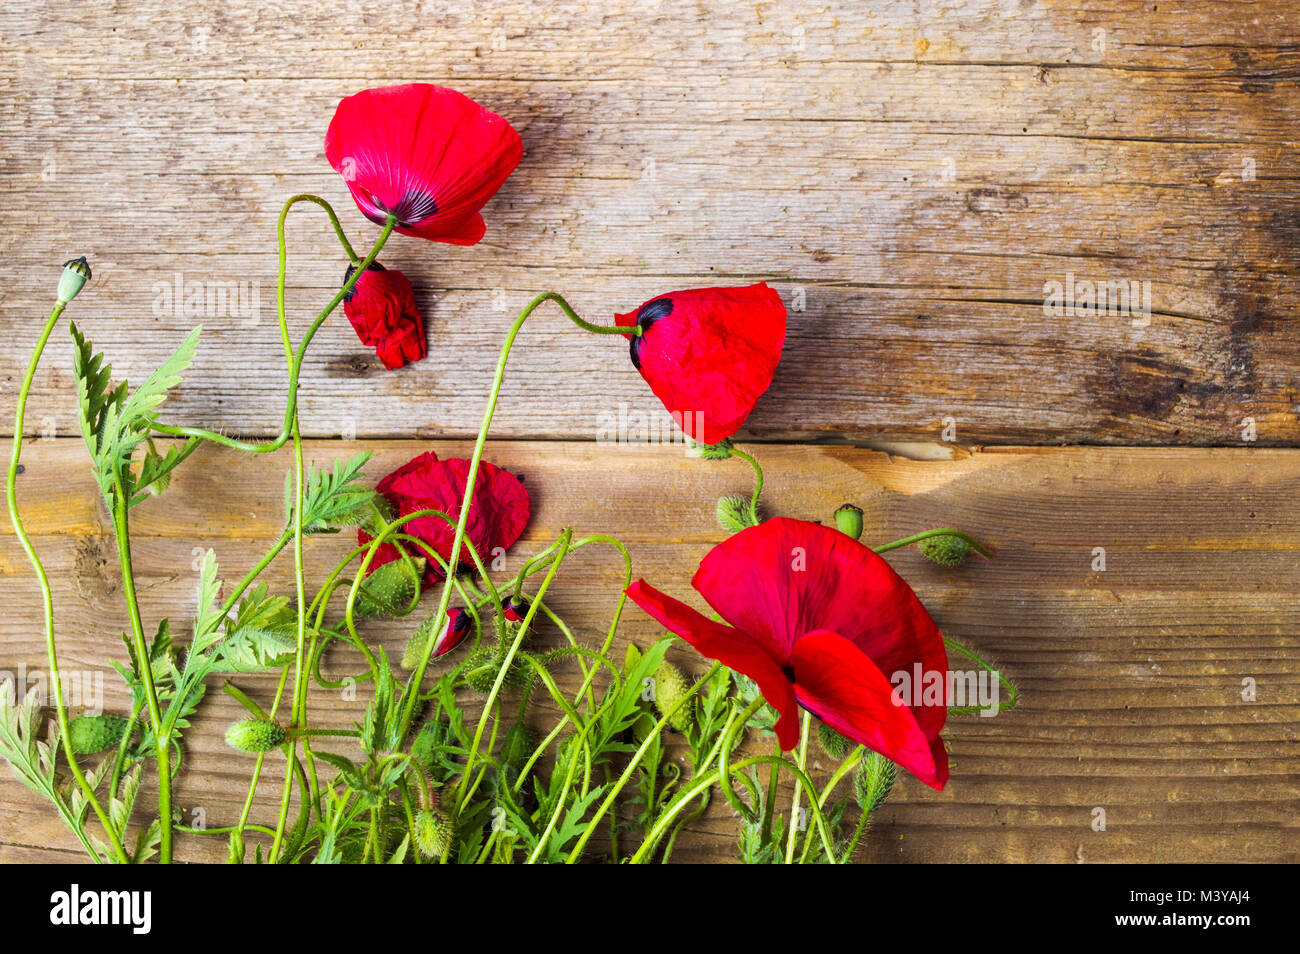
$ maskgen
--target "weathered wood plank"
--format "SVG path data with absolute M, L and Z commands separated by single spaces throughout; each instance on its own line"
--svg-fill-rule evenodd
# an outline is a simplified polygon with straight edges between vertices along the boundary
M 138 0 L 118 5 L 112 29 L 64 3 L 25 0 L 0 12 L 0 249 L 14 268 L 0 298 L 0 325 L 24 345 L 46 310 L 59 260 L 86 251 L 99 271 L 74 313 L 125 372 L 137 378 L 200 319 L 210 333 L 200 362 L 168 413 L 243 434 L 274 433 L 282 410 L 279 340 L 273 326 L 273 221 L 283 197 L 314 190 L 336 202 L 357 242 L 371 234 L 322 157 L 322 136 L 337 98 L 362 86 L 416 79 L 456 85 L 510 117 L 525 137 L 526 160 L 488 210 L 488 239 L 469 251 L 398 239 L 383 258 L 413 276 L 430 326 L 431 356 L 401 373 L 384 373 L 339 317 L 324 330 L 304 376 L 304 429 L 313 435 L 465 437 L 477 428 L 487 373 L 510 316 L 537 291 L 555 287 L 599 320 L 668 288 L 769 279 L 793 307 L 785 362 L 747 431 L 754 438 L 868 440 L 881 433 L 935 439 L 951 418 L 958 442 L 1238 444 L 1249 416 L 1261 443 L 1300 442 L 1296 411 L 1298 230 L 1300 17 L 1290 0 L 1164 4 L 1021 2 L 706 5 L 667 0 L 655 4 L 396 3 L 365 12 L 343 4 L 237 4 L 203 11 Z M 495 432 L 504 437 L 591 438 L 600 413 L 655 404 L 619 347 L 540 318 L 522 339 Z M 156 287 L 180 273 L 189 281 L 260 281 L 261 323 L 250 330 L 226 314 L 190 316 L 156 308 Z M 291 308 L 299 327 L 339 282 L 343 263 L 320 224 L 304 217 L 293 238 Z M 1150 324 L 1109 313 L 1044 314 L 1044 284 L 1076 280 L 1150 282 Z M 53 365 L 38 377 L 34 406 L 58 433 L 73 428 L 66 373 Z M 0 355 L 0 385 L 13 388 L 26 355 L 17 346 Z
M 1300 575 L 1295 558 L 1300 519 L 1291 503 L 1300 491 L 1300 456 L 1294 451 L 1094 448 L 989 450 L 926 463 L 849 447 L 753 446 L 767 470 L 769 507 L 784 514 L 823 521 L 846 499 L 866 509 L 866 539 L 878 543 L 930 525 L 963 526 L 997 547 L 997 559 L 949 571 L 927 564 L 912 550 L 889 555 L 948 633 L 990 657 L 1023 691 L 1021 707 L 993 718 L 954 717 L 946 734 L 954 763 L 953 780 L 942 794 L 903 780 L 870 834 L 864 857 L 884 861 L 1297 861 L 1300 757 Z M 740 463 L 688 460 L 679 449 L 552 442 L 493 442 L 487 458 L 526 476 L 536 515 L 512 562 L 540 548 L 564 527 L 615 533 L 630 546 L 638 574 L 685 598 L 697 559 L 720 537 L 711 512 L 718 494 L 745 490 L 749 473 Z M 250 460 L 207 448 L 180 471 L 169 494 L 134 510 L 135 556 L 146 620 L 169 612 L 179 632 L 193 609 L 194 547 L 212 546 L 229 573 L 248 567 L 280 529 L 284 454 Z M 19 491 L 23 512 L 54 582 L 63 666 L 93 672 L 121 648 L 117 633 L 124 623 L 107 526 L 76 440 L 30 441 Z M 190 747 L 179 803 L 216 825 L 235 816 L 250 763 L 225 747 L 220 733 L 240 710 L 219 693 L 206 702 Z M 0 535 L 0 669 L 45 668 L 36 590 L 15 540 Z M 553 604 L 583 639 L 599 640 L 617 589 L 619 569 L 609 552 L 581 551 L 554 584 Z M 30 793 L 8 779 L 0 784 L 0 844 L 10 860 L 64 859 L 73 842 Z M 735 820 L 715 809 L 678 849 L 682 860 L 728 858 L 734 845 Z M 449 456 L 468 451 L 466 443 L 375 442 L 372 480 L 423 449 Z M 346 725 L 360 714 L 365 692 L 353 703 L 318 689 L 311 704 L 323 724 Z M 308 545 L 309 569 L 320 570 L 346 541 L 314 537 Z M 181 858 L 220 860 L 221 845 L 191 837 L 180 840 Z M 309 458 L 324 461 L 359 449 L 348 442 L 320 441 L 308 444 Z M 621 636 L 644 641 L 656 635 L 648 618 L 633 609 Z M 390 653 L 404 645 L 404 626 L 389 623 L 372 631 Z M 241 680 L 258 700 L 269 700 L 269 680 Z M 122 703 L 110 671 L 103 682 L 109 707 Z M 1090 830 L 1095 807 L 1107 809 L 1107 832 Z M 270 578 L 287 587 L 292 566 L 274 564 Z M 698 672 L 701 660 L 683 647 L 674 658 Z M 1257 702 L 1241 699 L 1245 678 L 1256 680 Z M 1094 547 L 1106 548 L 1106 570 L 1093 571 Z M 330 663 L 341 674 L 350 662 L 340 655 Z

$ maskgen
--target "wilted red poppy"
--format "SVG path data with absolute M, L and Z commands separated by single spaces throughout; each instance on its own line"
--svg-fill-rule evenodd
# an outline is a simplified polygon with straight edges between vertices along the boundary
M 410 281 L 399 271 L 386 269 L 377 262 L 371 265 L 344 297 L 344 312 L 362 343 L 375 349 L 377 355 L 388 369 L 394 369 L 425 357 L 426 349 L 424 326 Z M 350 279 L 356 268 L 351 265 L 345 273 L 344 282 Z
M 770 385 L 781 356 L 786 330 L 786 310 L 777 292 L 764 283 L 744 287 L 700 289 L 667 293 L 645 303 L 634 313 L 615 315 L 618 326 L 641 327 L 640 335 L 629 335 L 631 359 L 656 395 L 691 439 L 713 445 L 734 434 L 744 423 L 760 397 Z
M 753 679 L 779 716 L 776 728 L 781 747 L 791 749 L 797 742 L 796 703 L 843 735 L 865 745 L 908 769 L 927 785 L 941 790 L 948 777 L 948 761 L 940 733 L 946 718 L 946 693 L 940 692 L 937 699 L 907 700 L 896 693 L 892 681 L 898 672 L 946 687 L 948 662 L 940 631 L 911 589 L 880 556 L 836 529 L 781 517 L 741 531 L 709 552 L 691 583 L 730 626 L 715 622 L 639 580 L 626 593 L 653 617 L 704 654 Z
M 522 158 L 522 142 L 510 123 L 457 91 L 427 84 L 411 84 L 364 90 L 340 101 L 325 137 L 325 155 L 334 169 L 342 174 L 361 213 L 382 225 L 390 213 L 398 217 L 398 233 L 460 245 L 473 245 L 483 237 L 485 225 L 479 210 L 497 191 Z
M 480 461 L 475 484 L 475 489 L 466 527 L 466 537 L 486 563 L 491 560 L 494 548 L 509 548 L 520 536 L 530 516 L 530 497 L 518 478 L 488 462 Z M 464 496 L 470 462 L 466 459 L 439 460 L 436 454 L 428 452 L 418 456 L 381 480 L 375 489 L 390 502 L 399 517 L 426 509 L 440 510 L 454 521 L 458 518 Z M 434 515 L 414 518 L 401 526 L 401 533 L 421 539 L 446 560 L 450 558 L 455 525 Z M 380 545 L 369 567 L 369 572 L 399 556 L 394 544 L 385 543 Z M 426 580 L 432 582 L 443 575 L 435 561 L 430 560 L 426 569 Z M 363 530 L 358 530 L 358 542 L 364 546 L 372 537 Z M 469 553 L 462 551 L 461 563 L 470 563 Z M 412 556 L 425 555 L 413 549 Z

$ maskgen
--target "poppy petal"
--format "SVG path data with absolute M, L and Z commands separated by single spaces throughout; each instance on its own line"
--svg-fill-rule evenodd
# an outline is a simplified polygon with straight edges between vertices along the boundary
M 897 698 L 887 677 L 854 643 L 835 632 L 817 631 L 803 636 L 795 645 L 793 662 L 796 695 L 800 704 L 841 734 L 881 754 L 908 770 L 928 786 L 941 790 L 948 777 L 947 755 L 938 736 L 924 731 L 911 709 Z
M 689 606 L 662 593 L 641 579 L 626 589 L 627 596 L 665 627 L 689 643 L 703 655 L 716 660 L 754 680 L 764 698 L 779 715 L 776 731 L 781 747 L 787 750 L 795 747 L 798 740 L 797 710 L 794 688 L 781 669 L 781 665 L 770 657 L 761 645 L 742 632 L 711 620 Z
M 786 331 L 786 311 L 778 293 L 764 283 L 744 287 L 699 289 L 674 292 L 651 299 L 634 313 L 615 315 L 617 325 L 642 327 L 642 333 L 632 338 L 632 358 L 646 382 L 691 439 L 711 445 L 731 436 L 742 426 L 771 382 L 782 352 Z
M 880 555 L 832 527 L 786 518 L 775 518 L 731 536 L 705 556 L 691 584 L 725 620 L 740 629 L 766 639 L 774 656 L 789 655 L 802 634 L 820 629 L 835 631 L 854 643 L 886 674 L 912 669 L 919 660 L 924 673 L 949 671 L 941 632 L 910 587 Z M 917 714 L 927 733 L 936 734 L 943 726 L 947 709 L 930 706 Z
M 450 558 L 455 529 L 464 497 L 470 461 L 462 458 L 439 460 L 436 454 L 429 452 L 416 457 L 382 479 L 376 488 L 402 517 L 426 509 L 443 512 L 452 522 L 437 516 L 417 517 L 404 524 L 401 533 L 419 538 L 446 560 Z M 480 461 L 473 499 L 466 522 L 466 538 L 483 560 L 491 559 L 493 549 L 508 549 L 521 535 L 529 519 L 531 508 L 528 492 L 517 477 L 486 461 Z M 372 563 L 373 569 L 396 557 L 396 551 L 387 543 L 379 548 Z M 426 578 L 431 581 L 441 577 L 441 569 L 431 559 L 426 570 Z M 358 530 L 358 540 L 362 545 L 371 538 L 364 530 Z M 459 562 L 469 562 L 471 558 L 465 550 Z
M 459 92 L 428 84 L 410 84 L 364 90 L 340 101 L 325 137 L 326 159 L 342 175 L 360 211 L 374 222 L 384 223 L 389 213 L 397 215 L 399 233 L 455 244 L 472 245 L 483 236 L 484 224 L 479 210 L 494 195 L 522 158 L 522 142 L 513 127 L 504 119 Z

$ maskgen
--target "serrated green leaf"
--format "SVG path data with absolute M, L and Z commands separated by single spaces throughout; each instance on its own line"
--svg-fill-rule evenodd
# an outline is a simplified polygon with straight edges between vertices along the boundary
M 201 325 L 192 330 L 176 351 L 133 392 L 122 407 L 120 415 L 123 428 L 132 428 L 146 421 L 151 413 L 166 399 L 168 391 L 180 383 L 184 372 L 189 368 L 193 361 L 202 329 Z
M 267 585 L 261 583 L 241 601 L 233 621 L 227 624 L 226 633 L 213 655 L 211 670 L 217 672 L 256 672 L 278 667 L 287 662 L 297 650 L 297 616 L 287 597 L 267 595 Z

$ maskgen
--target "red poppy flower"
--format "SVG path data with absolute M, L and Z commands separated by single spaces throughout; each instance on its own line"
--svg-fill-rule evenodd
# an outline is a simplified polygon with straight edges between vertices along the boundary
M 780 517 L 741 531 L 709 552 L 691 582 L 729 626 L 714 621 L 639 580 L 626 593 L 653 617 L 703 653 L 752 678 L 779 716 L 776 730 L 782 748 L 793 749 L 797 740 L 796 703 L 838 731 L 903 766 L 932 788 L 941 789 L 948 777 L 948 762 L 940 733 L 946 717 L 946 698 L 905 701 L 891 684 L 895 673 L 920 674 L 922 684 L 946 685 L 947 658 L 940 632 L 911 589 L 880 556 L 836 529 Z
M 433 648 L 431 658 L 437 658 L 453 650 L 473 629 L 473 621 L 469 614 L 459 607 L 448 610 L 448 624 Z
M 506 603 L 503 607 L 503 616 L 508 621 L 517 623 L 522 622 L 528 612 L 529 602 L 526 597 L 521 597 L 518 601 L 512 600 Z
M 377 355 L 388 369 L 399 368 L 409 362 L 422 359 L 426 354 L 424 326 L 410 281 L 399 271 L 386 269 L 375 261 L 344 297 L 344 312 L 362 343 L 375 349 Z M 350 279 L 356 268 L 350 265 L 345 274 L 344 283 Z
M 786 330 L 786 310 L 777 292 L 764 283 L 744 287 L 702 289 L 673 292 L 651 299 L 633 313 L 615 315 L 617 325 L 641 328 L 640 335 L 629 335 L 632 361 L 657 396 L 691 439 L 713 445 L 737 432 L 770 384 L 781 356 Z
M 382 225 L 390 212 L 398 217 L 397 231 L 403 234 L 460 245 L 473 245 L 481 239 L 486 228 L 479 210 L 493 196 L 522 158 L 522 140 L 508 122 L 457 91 L 427 84 L 411 84 L 364 90 L 340 101 L 325 137 L 325 152 L 330 165 L 343 176 L 360 212 Z
M 530 516 L 530 497 L 518 478 L 488 462 L 480 461 L 475 483 L 475 489 L 466 527 L 466 537 L 486 563 L 495 548 L 508 548 L 519 538 Z M 462 506 L 470 462 L 466 459 L 439 460 L 436 454 L 429 452 L 418 456 L 381 480 L 376 488 L 390 503 L 400 517 L 425 509 L 439 510 L 455 521 Z M 401 526 L 401 533 L 421 539 L 446 560 L 450 558 L 455 525 L 434 515 L 414 518 Z M 385 543 L 380 545 L 370 565 L 370 572 L 399 556 L 394 544 Z M 440 566 L 430 559 L 426 569 L 426 581 L 432 582 L 442 577 Z M 358 530 L 358 542 L 364 546 L 372 537 L 363 530 Z M 462 562 L 471 562 L 468 553 L 462 551 Z M 422 551 L 412 550 L 412 556 L 424 555 Z

